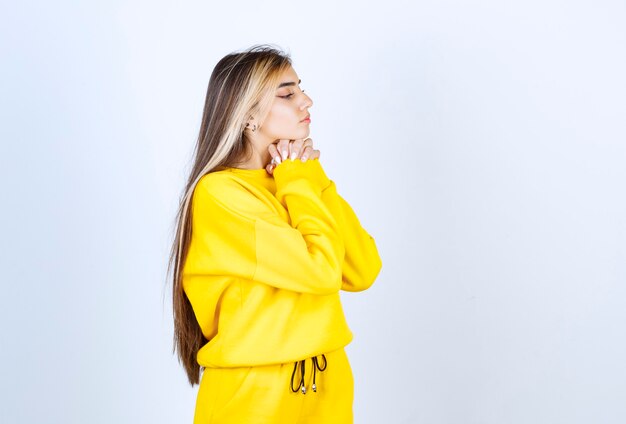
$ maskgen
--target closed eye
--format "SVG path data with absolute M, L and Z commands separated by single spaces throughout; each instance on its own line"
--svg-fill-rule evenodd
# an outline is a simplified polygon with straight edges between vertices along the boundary
M 296 93 L 292 92 L 287 95 L 281 96 L 277 96 L 279 97 L 287 99 L 289 99 Z M 302 93 L 306 92 L 304 91 L 306 90 L 301 90 Z

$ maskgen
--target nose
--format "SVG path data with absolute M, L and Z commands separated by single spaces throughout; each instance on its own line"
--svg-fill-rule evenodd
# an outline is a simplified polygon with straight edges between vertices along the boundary
M 313 106 L 313 102 L 312 100 L 307 94 L 303 93 L 303 100 L 301 104 L 301 110 L 312 107 Z

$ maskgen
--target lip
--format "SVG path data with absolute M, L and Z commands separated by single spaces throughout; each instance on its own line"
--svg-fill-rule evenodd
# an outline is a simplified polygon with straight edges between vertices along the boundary
M 306 115 L 308 116 L 299 122 L 311 122 L 310 115 Z

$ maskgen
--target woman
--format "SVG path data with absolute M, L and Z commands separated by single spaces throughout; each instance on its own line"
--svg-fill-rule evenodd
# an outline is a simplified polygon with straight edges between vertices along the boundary
M 353 375 L 343 347 L 353 339 L 341 308 L 339 290 L 362 291 L 372 285 L 382 266 L 374 240 L 363 228 L 349 205 L 337 193 L 334 182 L 326 176 L 309 135 L 311 99 L 299 87 L 300 81 L 287 55 L 269 46 L 254 46 L 245 52 L 229 54 L 219 61 L 211 75 L 193 165 L 180 206 L 172 252 L 175 347 L 192 386 L 199 383 L 194 423 L 352 423 Z

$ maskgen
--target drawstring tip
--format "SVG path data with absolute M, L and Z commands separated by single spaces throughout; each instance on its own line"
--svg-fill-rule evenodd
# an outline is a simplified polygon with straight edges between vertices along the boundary
M 291 385 L 290 387 L 293 393 L 297 393 L 299 389 L 303 395 L 306 394 L 307 390 L 305 384 L 305 360 L 304 360 L 294 362 L 294 366 L 291 378 Z M 313 383 L 311 387 L 313 392 L 317 392 L 316 378 L 316 374 L 318 370 L 322 373 L 327 367 L 327 360 L 324 354 L 322 354 L 323 362 L 323 368 L 319 363 L 316 357 L 312 357 L 313 367 Z M 295 378 L 298 366 L 299 362 L 301 366 L 300 375 L 300 381 L 297 387 L 294 386 Z

